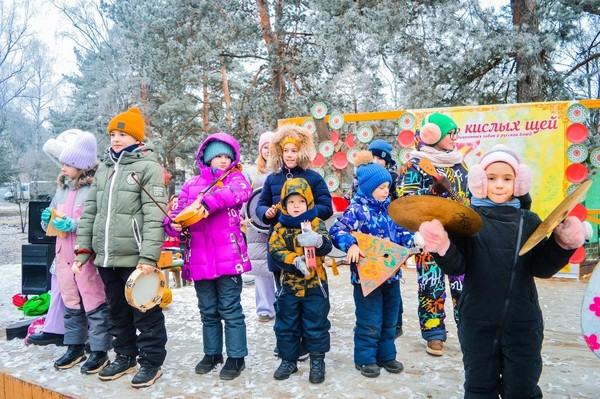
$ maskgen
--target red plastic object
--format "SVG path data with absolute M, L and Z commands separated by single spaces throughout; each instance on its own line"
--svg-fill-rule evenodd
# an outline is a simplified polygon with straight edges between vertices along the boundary
M 398 135 L 397 139 L 398 143 L 401 147 L 408 148 L 413 146 L 414 142 L 414 135 L 413 131 L 409 130 L 402 130 Z
M 345 211 L 345 210 L 349 205 L 350 201 L 342 197 L 340 197 L 332 196 L 332 205 L 334 213 L 341 212 Z
M 574 123 L 569 126 L 566 131 L 566 136 L 569 141 L 573 143 L 582 143 L 587 139 L 588 135 L 588 130 L 586 126 L 580 123 Z
M 580 245 L 580 247 L 576 249 L 575 253 L 573 254 L 569 260 L 570 263 L 575 264 L 579 264 L 583 262 L 586 258 L 586 252 L 584 247 Z
M 340 131 L 335 130 L 332 130 L 330 134 L 330 140 L 335 146 L 338 142 L 340 137 L 339 132 Z
M 315 157 L 312 161 L 312 166 L 321 167 L 325 164 L 325 159 L 323 155 L 319 152 L 318 151 Z
M 580 221 L 584 221 L 587 215 L 587 210 L 581 203 L 575 205 L 575 206 L 568 215 L 569 216 L 573 216 L 577 217 Z
M 333 155 L 332 160 L 333 166 L 338 169 L 343 169 L 348 165 L 348 161 L 347 156 L 345 152 L 338 152 Z
M 586 166 L 582 164 L 576 163 L 570 165 L 566 168 L 565 175 L 570 182 L 575 183 L 582 183 L 587 179 L 588 175 L 588 170 Z
M 347 148 L 352 148 L 355 146 L 354 137 L 352 133 L 348 133 L 346 136 L 345 141 Z

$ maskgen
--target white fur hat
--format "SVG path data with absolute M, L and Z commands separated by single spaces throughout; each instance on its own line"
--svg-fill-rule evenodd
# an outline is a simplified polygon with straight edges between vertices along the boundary
M 499 144 L 494 146 L 480 158 L 477 164 L 469 168 L 468 177 L 468 183 L 469 189 L 472 195 L 478 198 L 487 198 L 487 175 L 485 171 L 490 164 L 497 162 L 504 162 L 511 166 L 515 173 L 514 196 L 516 197 L 524 195 L 530 191 L 532 178 L 531 170 L 528 166 L 521 163 L 521 160 L 517 153 L 507 146 Z

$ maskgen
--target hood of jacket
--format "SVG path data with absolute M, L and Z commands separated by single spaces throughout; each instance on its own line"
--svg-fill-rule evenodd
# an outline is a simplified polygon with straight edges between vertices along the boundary
M 283 145 L 284 141 L 290 141 L 295 142 L 299 150 L 297 165 L 305 170 L 309 169 L 312 161 L 316 155 L 316 150 L 311 133 L 305 128 L 295 125 L 284 125 L 278 129 L 275 135 L 271 141 L 269 158 L 267 161 L 267 168 L 272 172 L 277 172 L 281 170 L 284 165 L 283 160 Z
M 203 177 L 212 176 L 211 167 L 203 164 L 203 155 L 205 150 L 209 143 L 216 141 L 220 141 L 225 143 L 229 145 L 233 148 L 235 154 L 235 158 L 230 165 L 224 172 L 231 169 L 235 167 L 239 164 L 240 160 L 240 155 L 239 144 L 235 138 L 229 134 L 222 132 L 212 134 L 205 139 L 201 144 L 198 149 L 196 155 L 196 162 L 198 166 L 200 173 Z
M 312 209 L 315 205 L 314 201 L 314 197 L 310 186 L 306 180 L 302 178 L 293 178 L 286 181 L 282 187 L 281 196 L 281 211 L 284 215 L 289 216 L 285 204 L 286 198 L 293 194 L 297 194 L 301 196 L 306 200 L 307 206 L 307 211 Z

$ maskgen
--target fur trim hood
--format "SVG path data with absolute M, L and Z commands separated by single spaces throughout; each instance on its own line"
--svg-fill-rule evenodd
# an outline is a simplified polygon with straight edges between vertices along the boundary
M 312 135 L 307 129 L 296 125 L 283 125 L 275 132 L 275 136 L 271 139 L 269 159 L 266 167 L 271 171 L 276 173 L 280 171 L 284 165 L 283 160 L 283 146 L 281 145 L 286 139 L 297 143 L 299 149 L 298 166 L 305 170 L 309 169 L 312 161 L 316 155 L 316 151 Z

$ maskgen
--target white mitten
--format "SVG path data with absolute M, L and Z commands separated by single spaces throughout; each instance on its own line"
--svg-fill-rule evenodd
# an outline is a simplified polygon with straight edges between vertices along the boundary
M 581 221 L 576 216 L 569 216 L 563 220 L 560 224 L 558 224 L 554 230 L 554 236 L 556 241 L 561 248 L 569 250 L 578 248 L 583 244 L 585 240 L 584 227 Z
M 419 232 L 422 236 L 424 241 L 424 250 L 427 252 L 431 252 L 439 254 L 441 256 L 445 255 L 450 246 L 450 242 L 448 235 L 440 221 L 434 218 L 432 221 L 423 222 L 419 227 Z

